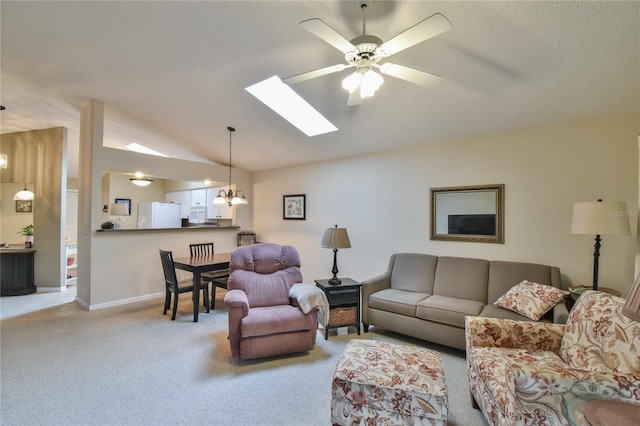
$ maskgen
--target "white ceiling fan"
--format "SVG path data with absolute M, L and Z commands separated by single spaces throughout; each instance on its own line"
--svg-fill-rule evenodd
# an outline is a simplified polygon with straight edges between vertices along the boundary
M 361 104 L 363 98 L 372 96 L 383 82 L 383 78 L 373 70 L 378 69 L 381 73 L 425 87 L 431 87 L 440 81 L 441 76 L 404 66 L 387 62 L 380 64 L 381 60 L 407 48 L 450 30 L 453 26 L 442 14 L 437 13 L 411 27 L 385 42 L 373 35 L 366 34 L 366 2 L 360 2 L 360 6 L 363 12 L 363 34 L 348 41 L 324 22 L 317 18 L 306 20 L 300 23 L 306 30 L 317 36 L 344 53 L 347 64 L 338 64 L 282 79 L 283 83 L 292 84 L 355 67 L 355 72 L 343 80 L 342 86 L 349 92 L 348 106 Z

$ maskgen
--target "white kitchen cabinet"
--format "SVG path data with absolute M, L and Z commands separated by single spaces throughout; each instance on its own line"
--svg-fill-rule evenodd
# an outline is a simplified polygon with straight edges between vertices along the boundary
M 179 191 L 169 192 L 165 193 L 165 203 L 174 203 L 182 205 L 180 211 L 181 218 L 188 218 L 189 214 L 189 210 L 191 203 L 191 190 L 185 190 L 183 191 Z
M 206 206 L 207 204 L 207 189 L 203 188 L 201 189 L 194 189 L 190 191 L 190 206 Z
M 213 204 L 213 201 L 216 197 L 220 190 L 228 191 L 226 190 L 228 189 L 220 187 L 222 188 L 208 188 L 206 197 L 208 204 L 208 211 L 207 215 L 208 219 L 232 219 L 232 209 L 227 203 L 223 204 Z

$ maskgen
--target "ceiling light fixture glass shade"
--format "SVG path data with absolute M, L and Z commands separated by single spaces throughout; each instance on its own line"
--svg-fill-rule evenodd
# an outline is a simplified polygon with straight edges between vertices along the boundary
M 384 80 L 381 75 L 369 68 L 362 69 L 359 69 L 350 75 L 343 80 L 342 87 L 347 90 L 350 94 L 359 88 L 360 92 L 361 98 L 372 97 L 382 84 L 383 84 Z
M 26 185 L 25 183 L 24 189 L 20 191 L 15 194 L 13 199 L 15 200 L 19 200 L 23 201 L 28 200 L 34 200 L 34 193 L 28 190 Z
M 247 200 L 243 191 L 239 190 L 233 191 L 231 183 L 232 163 L 232 134 L 236 129 L 230 126 L 226 128 L 229 132 L 229 187 L 228 192 L 224 190 L 220 190 L 218 194 L 214 200 L 213 199 L 213 204 L 227 204 L 231 207 L 232 205 L 243 204 L 248 204 L 248 200 Z
M 134 177 L 129 180 L 134 184 L 142 187 L 150 185 L 153 181 L 151 178 L 147 177 Z

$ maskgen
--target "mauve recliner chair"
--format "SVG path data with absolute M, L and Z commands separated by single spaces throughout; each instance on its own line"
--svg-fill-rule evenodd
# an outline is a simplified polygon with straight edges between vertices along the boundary
M 306 315 L 298 306 L 296 300 L 289 297 L 290 288 L 296 283 L 302 283 L 302 275 L 300 269 L 300 256 L 293 246 L 266 243 L 234 248 L 231 259 L 227 293 L 224 300 L 229 312 L 229 337 L 232 356 L 245 360 L 306 351 L 313 349 L 317 330 L 317 309 L 313 309 Z

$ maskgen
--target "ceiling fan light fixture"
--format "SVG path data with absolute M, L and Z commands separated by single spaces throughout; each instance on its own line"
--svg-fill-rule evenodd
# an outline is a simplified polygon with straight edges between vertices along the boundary
M 383 78 L 379 74 L 372 70 L 370 70 L 365 72 L 361 81 L 360 85 L 361 93 L 361 98 L 372 97 L 382 84 L 384 82 Z
M 341 86 L 351 94 L 359 87 L 362 79 L 362 75 L 357 71 L 351 74 L 344 79 Z

